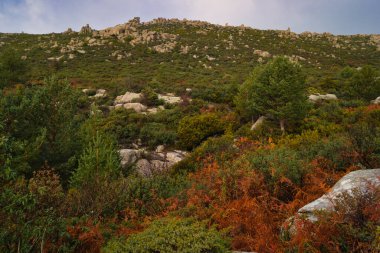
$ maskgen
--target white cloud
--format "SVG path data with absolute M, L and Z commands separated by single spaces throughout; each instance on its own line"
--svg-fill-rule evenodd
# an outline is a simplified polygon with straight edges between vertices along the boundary
M 49 8 L 49 0 L 26 0 L 24 7 L 24 12 L 27 16 L 23 22 L 23 26 L 27 32 L 35 30 L 43 32 L 48 32 L 54 29 L 53 24 L 54 19 L 52 15 L 54 11 Z

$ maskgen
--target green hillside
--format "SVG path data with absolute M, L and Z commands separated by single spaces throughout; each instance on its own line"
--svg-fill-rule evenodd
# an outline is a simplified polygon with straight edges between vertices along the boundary
M 358 67 L 368 64 L 380 68 L 379 36 L 370 35 L 335 36 L 327 33 L 319 34 L 306 32 L 301 34 L 296 34 L 290 31 L 260 30 L 248 27 L 235 27 L 214 25 L 204 22 L 159 19 L 141 24 L 138 19 L 129 21 L 130 26 L 141 36 L 145 33 L 155 33 L 156 38 L 146 41 L 142 40 L 133 45 L 134 35 L 119 36 L 115 34 L 104 36 L 95 31 L 90 31 L 36 35 L 26 34 L 0 34 L 1 51 L 13 48 L 21 55 L 26 57 L 26 61 L 31 67 L 30 74 L 32 79 L 36 81 L 55 72 L 60 77 L 65 77 L 79 86 L 112 89 L 120 89 L 131 87 L 136 91 L 147 85 L 162 91 L 181 93 L 186 88 L 193 88 L 195 96 L 207 99 L 221 100 L 220 96 L 209 97 L 205 91 L 228 90 L 243 82 L 252 68 L 278 55 L 286 55 L 302 64 L 310 74 L 308 82 L 311 86 L 333 92 L 335 87 L 333 84 L 329 85 L 336 76 L 337 71 L 346 66 Z M 169 50 L 158 53 L 154 46 L 169 45 Z M 159 38 L 162 33 L 172 34 L 175 38 Z M 68 44 L 73 50 L 67 49 Z

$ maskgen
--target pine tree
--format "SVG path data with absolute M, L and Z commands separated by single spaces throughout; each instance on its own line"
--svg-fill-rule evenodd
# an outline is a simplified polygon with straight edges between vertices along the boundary
M 288 121 L 302 119 L 307 111 L 308 106 L 306 92 L 305 77 L 300 66 L 292 62 L 288 59 L 284 57 L 277 57 L 266 65 L 260 66 L 254 69 L 251 75 L 241 87 L 235 101 L 237 108 L 244 117 L 252 117 L 267 116 L 279 121 L 281 129 L 284 133 L 285 129 L 285 123 Z
M 78 188 L 82 187 L 88 185 L 86 184 L 92 185 L 97 182 L 108 181 L 106 180 L 115 179 L 119 175 L 120 171 L 120 162 L 119 157 L 116 150 L 116 146 L 115 142 L 112 137 L 104 133 L 96 132 L 96 135 L 94 136 L 92 141 L 88 144 L 79 160 L 78 168 L 73 175 L 71 179 L 71 185 Z

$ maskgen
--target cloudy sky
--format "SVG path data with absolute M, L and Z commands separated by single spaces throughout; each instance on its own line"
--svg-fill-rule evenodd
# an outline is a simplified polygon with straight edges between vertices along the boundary
M 135 16 L 141 17 L 142 21 L 147 21 L 157 17 L 197 19 L 208 21 L 212 23 L 238 25 L 243 24 L 262 29 L 286 29 L 290 27 L 293 31 L 300 32 L 304 31 L 329 32 L 337 34 L 380 33 L 380 0 L 0 0 L 0 32 L 21 32 L 36 33 L 59 32 L 63 31 L 70 27 L 78 31 L 81 26 L 88 23 L 94 28 L 101 29 L 123 23 Z

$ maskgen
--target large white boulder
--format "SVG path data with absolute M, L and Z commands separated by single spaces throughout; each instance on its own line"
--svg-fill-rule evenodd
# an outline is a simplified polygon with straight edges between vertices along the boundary
M 373 104 L 378 105 L 380 104 L 380 96 L 375 99 L 376 100 L 371 101 Z
M 332 187 L 330 191 L 318 199 L 306 205 L 298 210 L 298 214 L 305 215 L 308 219 L 312 221 L 316 221 L 317 217 L 313 214 L 318 211 L 334 211 L 334 202 L 345 193 L 353 195 L 354 190 L 362 192 L 360 193 L 365 193 L 370 190 L 369 187 L 380 187 L 380 169 L 370 169 L 366 170 L 359 170 L 351 172 L 346 175 L 342 178 Z

